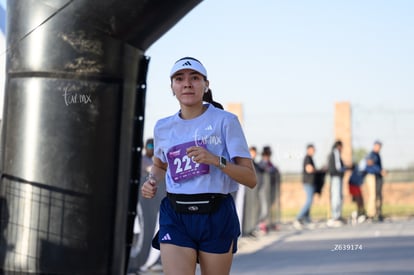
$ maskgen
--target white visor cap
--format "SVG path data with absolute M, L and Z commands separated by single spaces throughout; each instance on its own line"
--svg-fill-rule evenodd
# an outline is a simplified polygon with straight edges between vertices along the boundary
M 178 71 L 186 69 L 190 69 L 196 71 L 202 75 L 207 79 L 207 72 L 204 66 L 197 60 L 193 58 L 184 58 L 177 61 L 172 68 L 170 74 L 170 78 L 178 72 Z

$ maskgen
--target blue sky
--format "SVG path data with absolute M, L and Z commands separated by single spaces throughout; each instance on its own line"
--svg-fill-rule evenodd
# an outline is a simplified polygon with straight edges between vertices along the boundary
M 354 147 L 370 150 L 375 139 L 381 139 L 384 143 L 382 154 L 384 165 L 388 168 L 404 167 L 414 163 L 414 96 L 414 1 L 404 0 L 358 0 L 266 1 L 206 0 L 197 6 L 168 32 L 151 46 L 146 53 L 151 59 L 148 78 L 145 136 L 150 137 L 156 120 L 178 111 L 178 103 L 170 91 L 168 73 L 175 60 L 184 56 L 193 56 L 201 60 L 207 68 L 212 89 L 216 100 L 225 105 L 229 103 L 242 103 L 244 112 L 244 126 L 249 145 L 256 145 L 260 151 L 263 145 L 270 145 L 275 153 L 273 159 L 283 172 L 300 170 L 306 144 L 311 142 L 316 145 L 315 163 L 320 167 L 325 164 L 327 155 L 334 141 L 333 120 L 335 102 L 348 101 L 352 104 L 353 138 Z
M 5 33 L 5 22 L 6 24 L 5 15 L 5 11 L 7 7 L 6 2 L 6 0 L 0 0 L 0 31 L 3 33 Z
M 244 128 L 249 145 L 256 145 L 260 151 L 263 146 L 270 145 L 274 152 L 273 160 L 283 171 L 300 171 L 306 144 L 314 143 L 317 149 L 315 157 L 317 167 L 324 165 L 334 139 L 333 120 L 335 102 L 347 101 L 352 103 L 353 147 L 370 150 L 375 139 L 384 141 L 383 160 L 385 168 L 403 168 L 414 165 L 414 18 L 414 0 L 264 0 L 249 1 L 241 0 L 206 0 L 198 5 L 145 52 L 151 58 L 148 75 L 148 83 L 145 128 L 145 138 L 150 137 L 156 120 L 176 112 L 180 106 L 170 91 L 169 71 L 175 61 L 184 56 L 192 56 L 202 60 L 208 71 L 210 83 L 215 99 L 225 105 L 231 103 L 242 103 L 244 112 Z M 5 5 L 5 0 L 0 0 L 0 4 Z
M 5 42 L 5 35 L 6 19 L 6 15 L 5 11 L 7 6 L 6 4 L 6 0 L 0 0 L 0 98 L 0 120 L 2 116 L 3 102 L 3 94 L 5 78 L 4 72 L 5 68 L 6 55 L 5 52 L 6 47 Z

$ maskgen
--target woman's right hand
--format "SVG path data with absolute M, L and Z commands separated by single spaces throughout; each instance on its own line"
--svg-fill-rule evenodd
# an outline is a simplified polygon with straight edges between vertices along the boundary
M 151 199 L 152 197 L 153 199 L 156 194 L 157 190 L 157 183 L 155 179 L 151 174 L 143 184 L 141 190 L 141 194 L 143 198 Z

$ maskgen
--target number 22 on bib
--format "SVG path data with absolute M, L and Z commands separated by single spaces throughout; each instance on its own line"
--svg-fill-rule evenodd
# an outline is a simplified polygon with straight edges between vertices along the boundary
M 192 146 L 198 146 L 206 148 L 206 145 L 201 142 L 190 141 L 192 142 L 189 142 L 174 146 L 168 151 L 167 156 L 170 172 L 172 177 L 175 182 L 182 182 L 201 175 L 208 174 L 209 172 L 209 165 L 205 164 L 196 163 L 193 159 L 187 156 L 186 149 Z

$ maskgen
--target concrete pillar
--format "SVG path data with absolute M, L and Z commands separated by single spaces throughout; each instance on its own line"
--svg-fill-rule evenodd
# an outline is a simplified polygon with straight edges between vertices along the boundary
M 335 140 L 341 140 L 343 143 L 342 158 L 346 166 L 352 164 L 352 133 L 351 110 L 351 106 L 349 102 L 336 102 L 335 105 L 334 133 Z
M 228 104 L 227 104 L 225 109 L 230 112 L 238 116 L 240 122 L 243 126 L 244 117 L 243 116 L 243 107 L 241 103 L 230 103 Z
M 341 155 L 345 165 L 348 166 L 352 165 L 352 133 L 351 110 L 351 106 L 349 102 L 336 102 L 335 105 L 335 109 L 334 132 L 335 140 L 341 140 L 343 144 L 342 154 Z M 347 183 L 350 176 L 350 169 L 344 174 L 343 183 L 343 187 L 344 201 L 350 200 L 348 184 Z

